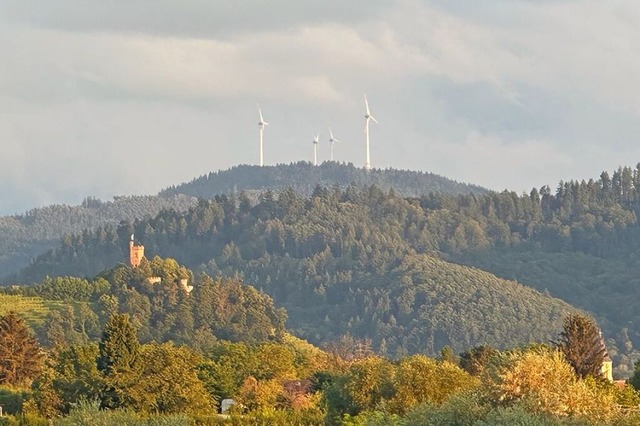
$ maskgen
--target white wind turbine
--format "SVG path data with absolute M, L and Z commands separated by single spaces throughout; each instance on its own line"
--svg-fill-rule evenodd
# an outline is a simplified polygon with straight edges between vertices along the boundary
M 258 123 L 259 129 L 259 162 L 261 167 L 264 166 L 263 155 L 263 137 L 264 127 L 270 124 L 264 120 L 263 117 L 262 113 L 260 108 L 258 108 L 259 112 L 259 119 L 260 119 Z
M 329 141 L 330 145 L 330 160 L 333 161 L 334 159 L 333 153 L 334 143 L 336 142 L 340 142 L 339 140 L 335 138 L 332 132 L 331 128 L 329 128 L 330 137 Z
M 319 134 L 318 134 L 314 137 L 313 141 L 314 149 L 314 166 L 316 166 L 318 165 L 317 160 L 317 156 L 319 141 Z
M 366 148 L 366 158 L 365 169 L 370 171 L 371 166 L 370 157 L 370 153 L 369 130 L 369 121 L 371 120 L 378 124 L 378 121 L 371 115 L 368 103 L 367 96 L 364 96 L 366 109 L 366 114 L 364 117 L 366 120 L 365 126 Z

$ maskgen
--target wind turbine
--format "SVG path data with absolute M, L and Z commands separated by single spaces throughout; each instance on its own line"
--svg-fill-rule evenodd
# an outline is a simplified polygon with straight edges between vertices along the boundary
M 259 117 L 260 119 L 258 123 L 259 129 L 259 162 L 261 167 L 264 166 L 263 155 L 263 137 L 264 127 L 270 124 L 264 120 L 263 117 L 262 113 L 260 108 L 258 108 L 259 112 Z
M 330 145 L 330 160 L 332 161 L 334 160 L 333 151 L 334 143 L 336 142 L 340 142 L 339 140 L 335 138 L 332 132 L 331 128 L 329 128 L 330 137 L 329 141 Z
M 314 166 L 316 166 L 318 165 L 317 160 L 317 155 L 319 140 L 319 134 L 318 134 L 314 137 L 313 141 L 314 149 Z
M 366 148 L 366 158 L 365 169 L 369 171 L 371 167 L 370 154 L 369 129 L 369 121 L 371 120 L 378 124 L 378 121 L 371 115 L 368 103 L 367 96 L 364 96 L 366 109 L 366 114 L 364 117 L 366 120 L 365 126 Z

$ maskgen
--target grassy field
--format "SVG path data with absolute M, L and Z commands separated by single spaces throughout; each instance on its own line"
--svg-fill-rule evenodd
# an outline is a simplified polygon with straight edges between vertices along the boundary
M 27 297 L 19 295 L 10 295 L 0 294 L 0 315 L 4 315 L 10 311 L 14 311 L 21 315 L 28 323 L 32 328 L 43 325 L 51 311 L 60 309 L 64 306 L 64 302 L 47 300 L 37 297 Z

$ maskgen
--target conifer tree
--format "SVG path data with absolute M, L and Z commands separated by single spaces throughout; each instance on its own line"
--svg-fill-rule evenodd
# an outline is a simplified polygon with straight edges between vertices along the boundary
M 99 346 L 99 355 L 97 361 L 98 370 L 102 371 L 105 381 L 102 402 L 103 406 L 110 408 L 125 407 L 130 406 L 133 400 L 129 392 L 139 378 L 141 368 L 140 345 L 137 338 L 136 330 L 129 320 L 129 316 L 125 314 L 115 314 L 110 318 L 105 327 Z
M 18 385 L 22 385 L 27 383 L 39 374 L 42 368 L 44 359 L 44 354 L 28 328 L 20 317 L 15 312 L 11 311 L 7 315 L 0 317 L 0 384 Z
M 584 378 L 588 376 L 599 377 L 602 375 L 602 365 L 607 352 L 603 342 L 600 331 L 594 321 L 585 315 L 576 314 L 567 316 L 564 321 L 563 331 L 560 334 L 560 339 L 556 344 L 579 377 Z
M 634 373 L 630 379 L 629 379 L 628 383 L 632 385 L 636 390 L 640 390 L 640 360 L 639 360 L 635 362 L 634 367 Z
M 481 374 L 485 369 L 492 357 L 498 355 L 498 351 L 490 346 L 486 345 L 480 345 L 460 354 L 460 367 L 472 375 L 477 376 Z

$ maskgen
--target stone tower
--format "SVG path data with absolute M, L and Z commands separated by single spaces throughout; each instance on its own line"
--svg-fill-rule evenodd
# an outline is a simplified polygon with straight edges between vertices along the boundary
M 131 267 L 137 267 L 140 265 L 141 261 L 144 256 L 144 246 L 140 244 L 136 244 L 134 240 L 134 236 L 132 233 L 129 246 L 130 264 Z

